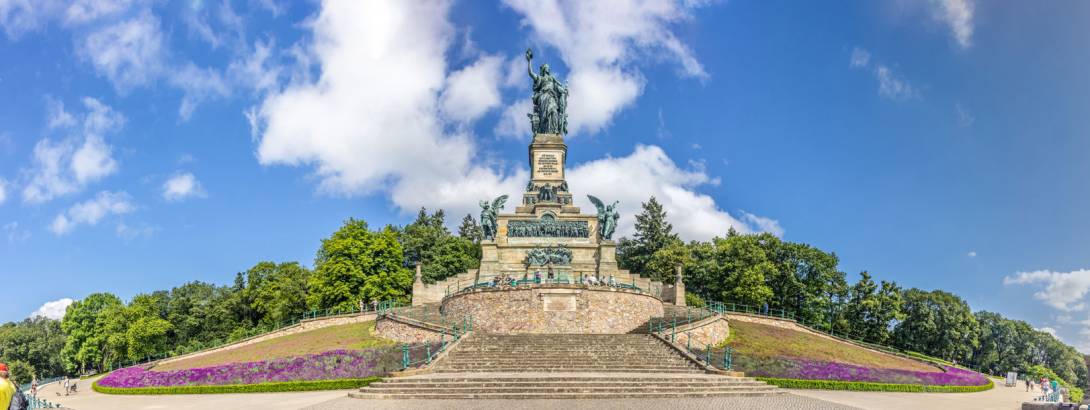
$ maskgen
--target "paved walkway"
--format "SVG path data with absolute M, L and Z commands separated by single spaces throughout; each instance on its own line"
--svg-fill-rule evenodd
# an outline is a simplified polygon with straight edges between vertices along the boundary
M 307 392 L 193 395 L 106 395 L 91 391 L 91 382 L 98 379 L 77 381 L 79 393 L 69 396 L 63 396 L 63 387 L 59 384 L 51 384 L 42 388 L 39 397 L 75 410 L 115 410 L 119 409 L 146 410 L 174 409 L 185 410 L 229 409 L 248 410 L 296 410 L 329 401 L 333 399 L 346 397 L 350 390 Z
M 794 389 L 788 390 L 794 394 L 867 409 L 898 410 L 933 409 L 978 409 L 1019 410 L 1023 401 L 1031 401 L 1041 391 L 1026 392 L 1023 384 L 1019 383 L 1019 387 L 1006 387 L 1000 379 L 994 388 L 988 391 L 973 393 L 895 393 L 812 390 L 802 390 Z
M 744 397 L 685 399 L 560 400 L 364 400 L 347 398 L 349 390 L 314 392 L 200 395 L 169 395 L 147 396 L 101 395 L 90 390 L 91 380 L 79 380 L 78 384 L 80 392 L 71 396 L 56 395 L 63 390 L 59 384 L 44 386 L 38 396 L 75 410 L 103 410 L 126 409 L 144 410 L 173 409 L 191 410 L 222 409 L 258 410 L 294 410 L 298 409 L 325 410 L 369 409 L 382 410 L 447 410 L 453 408 L 463 409 L 502 410 L 522 409 L 607 410 L 638 409 L 661 410 L 716 409 L 724 408 L 761 410 L 766 409 L 832 410 L 875 409 L 905 410 L 914 409 L 986 409 L 1015 410 L 1020 408 L 1020 403 L 1032 399 L 1038 392 L 1025 392 L 1023 387 L 1007 388 L 1000 384 L 991 390 L 977 393 L 888 393 L 809 390 L 789 390 L 791 394 L 769 397 Z
M 758 410 L 777 409 L 808 410 L 858 410 L 858 408 L 790 394 L 769 397 L 729 397 L 682 399 L 553 400 L 367 400 L 344 398 L 329 401 L 305 408 L 308 410 L 438 410 L 461 409 L 486 410 L 549 410 L 553 409 L 574 410 L 675 410 L 718 409 Z

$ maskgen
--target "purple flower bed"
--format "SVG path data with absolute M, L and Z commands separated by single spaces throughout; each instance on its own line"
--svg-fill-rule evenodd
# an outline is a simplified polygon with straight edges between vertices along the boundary
M 735 367 L 750 376 L 814 380 L 835 380 L 839 381 L 956 386 L 979 386 L 987 383 L 986 377 L 978 373 L 960 368 L 944 366 L 943 371 L 936 367 L 935 371 L 931 372 L 883 368 L 871 368 L 840 363 L 816 361 L 796 358 L 767 358 L 735 357 Z
M 167 371 L 151 371 L 136 367 L 125 368 L 114 371 L 98 382 L 100 386 L 122 388 L 161 387 L 204 385 L 255 384 L 269 382 L 306 381 L 363 378 L 382 374 L 386 368 L 381 363 L 390 357 L 390 351 L 386 349 L 360 350 L 335 350 L 312 355 L 255 362 L 235 363 L 209 367 Z

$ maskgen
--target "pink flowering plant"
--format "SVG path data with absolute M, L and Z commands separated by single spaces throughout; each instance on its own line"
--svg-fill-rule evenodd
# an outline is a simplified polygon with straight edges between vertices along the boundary
M 100 386 L 119 388 L 163 387 L 185 386 L 253 384 L 273 382 L 309 381 L 365 378 L 384 374 L 390 368 L 391 358 L 397 358 L 392 349 L 371 349 L 367 350 L 336 350 L 311 355 L 254 362 L 234 363 L 208 367 L 166 371 L 151 371 L 135 366 L 114 371 L 98 382 Z
M 832 362 L 816 361 L 798 358 L 771 358 L 735 356 L 734 369 L 745 372 L 747 376 L 813 380 L 829 380 L 853 382 L 868 382 L 941 386 L 978 386 L 988 384 L 987 379 L 982 374 L 968 370 L 949 366 L 936 367 L 933 372 L 886 368 L 875 368 Z

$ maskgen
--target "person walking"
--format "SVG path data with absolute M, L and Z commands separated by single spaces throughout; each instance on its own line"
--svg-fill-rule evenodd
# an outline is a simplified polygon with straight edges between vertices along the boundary
M 38 383 L 36 376 L 34 376 L 32 380 L 31 389 L 31 396 L 35 398 L 37 398 Z
M 64 379 L 63 384 L 65 395 L 66 396 L 70 395 L 69 394 L 69 390 L 70 382 L 68 376 L 65 376 Z
M 6 364 L 0 363 L 0 409 L 26 410 L 28 406 L 28 402 L 19 390 L 17 386 L 9 379 L 10 375 L 8 368 Z

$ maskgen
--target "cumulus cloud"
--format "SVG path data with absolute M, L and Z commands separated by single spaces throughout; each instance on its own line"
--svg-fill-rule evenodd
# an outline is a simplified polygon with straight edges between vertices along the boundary
M 973 20 L 975 8 L 975 4 L 973 0 L 931 0 L 932 14 L 934 18 L 948 26 L 955 41 L 962 48 L 969 48 L 972 44 L 972 37 L 974 29 Z
M 278 92 L 271 93 L 250 115 L 259 139 L 257 154 L 262 165 L 313 165 L 324 192 L 337 195 L 355 195 L 386 191 L 401 209 L 415 209 L 420 206 L 443 207 L 453 214 L 473 211 L 478 199 L 516 190 L 526 180 L 525 171 L 498 172 L 476 158 L 476 147 L 469 135 L 444 131 L 441 94 L 453 99 L 457 92 L 443 87 L 451 84 L 444 56 L 451 43 L 454 31 L 447 20 L 449 2 L 376 2 L 326 1 L 312 23 L 314 43 L 307 45 L 307 53 L 314 56 L 322 74 L 315 81 L 298 81 Z M 476 116 L 481 105 L 458 114 L 465 120 Z
M 257 157 L 262 165 L 313 166 L 322 192 L 334 195 L 386 194 L 399 209 L 412 212 L 421 207 L 445 209 L 451 216 L 478 211 L 476 201 L 506 193 L 518 199 L 529 173 L 488 159 L 487 153 L 480 153 L 471 136 L 451 126 L 473 121 L 498 104 L 494 87 L 511 82 L 513 61 L 486 55 L 462 69 L 451 70 L 445 58 L 457 32 L 447 20 L 449 2 L 361 2 L 328 0 L 310 24 L 313 41 L 298 51 L 308 68 L 313 60 L 318 77 L 294 76 L 287 87 L 271 93 L 255 108 L 246 112 L 258 144 Z M 695 191 L 698 187 L 718 184 L 699 167 L 681 168 L 659 147 L 639 146 L 630 156 L 593 161 L 572 167 L 568 175 L 573 189 L 622 202 L 620 236 L 631 232 L 632 220 L 643 201 L 654 195 L 664 204 L 679 232 L 688 238 L 703 239 L 725 234 L 731 226 L 742 232 L 765 230 L 782 231 L 773 220 L 753 216 L 743 222 L 718 207 L 712 197 Z M 685 18 L 682 7 L 671 3 L 660 6 L 637 6 L 620 22 L 605 24 L 610 32 L 624 37 L 616 42 L 605 38 L 613 34 L 596 34 L 597 42 L 580 41 L 581 48 L 599 45 L 617 53 L 667 48 L 671 59 L 680 61 L 687 76 L 705 77 L 703 70 L 666 28 L 667 24 Z M 638 75 L 630 71 L 630 58 L 617 55 L 602 58 L 580 54 L 570 58 L 580 64 L 582 76 L 621 76 L 620 81 L 638 89 Z M 504 111 L 496 127 L 528 138 L 529 99 L 520 100 Z M 603 91 L 596 86 L 583 89 L 572 80 L 573 95 L 584 94 L 583 99 L 616 99 L 615 90 Z M 593 11 L 577 4 L 567 4 L 569 24 L 588 31 L 585 13 Z M 610 114 L 585 123 L 584 127 L 604 127 Z M 590 210 L 590 203 L 581 195 L 578 204 Z M 540 36 L 556 35 L 542 27 Z M 636 24 L 630 30 L 615 25 Z M 622 97 L 630 102 L 638 93 Z M 610 103 L 615 109 L 626 103 Z
M 617 234 L 621 236 L 631 236 L 634 232 L 634 216 L 642 211 L 641 204 L 653 196 L 662 204 L 676 230 L 683 238 L 701 240 L 724 235 L 732 227 L 742 233 L 754 232 L 758 230 L 721 209 L 710 196 L 697 192 L 695 188 L 705 185 L 717 185 L 719 181 L 709 176 L 700 169 L 686 169 L 678 166 L 660 147 L 639 145 L 632 154 L 624 157 L 611 157 L 583 163 L 570 170 L 567 175 L 572 191 L 587 193 L 609 202 L 620 201 L 618 208 L 621 214 Z M 575 203 L 586 211 L 595 208 L 584 195 L 578 195 Z
M 978 255 L 976 251 L 969 251 L 967 254 L 968 257 L 970 258 L 974 258 Z
M 636 61 L 656 58 L 677 64 L 681 76 L 705 79 L 708 75 L 689 47 L 672 32 L 673 26 L 690 19 L 692 11 L 705 3 L 698 1 L 652 1 L 628 0 L 611 2 L 567 0 L 504 0 L 507 5 L 523 16 L 522 24 L 530 29 L 536 38 L 559 52 L 561 58 L 570 70 L 566 78 L 572 89 L 568 109 L 572 133 L 588 132 L 593 133 L 605 127 L 616 114 L 633 103 L 643 90 L 645 80 L 637 66 Z
M 116 172 L 119 167 L 112 155 L 112 147 L 104 140 L 104 135 L 120 129 L 125 121 L 123 116 L 108 106 L 92 98 L 83 98 L 83 102 L 86 112 L 81 118 L 80 126 L 71 114 L 66 113 L 62 106 L 50 115 L 49 123 L 50 127 L 62 127 L 61 132 L 74 134 L 55 141 L 48 138 L 41 139 L 33 149 L 33 166 L 24 172 L 28 180 L 22 191 L 23 201 L 29 203 L 39 203 L 48 201 L 59 196 L 77 192 L 90 183 L 97 181 Z
M 39 317 L 43 317 L 56 320 L 59 320 L 63 318 L 66 312 L 67 307 L 75 301 L 70 298 L 62 298 L 57 300 L 47 302 L 30 314 L 29 318 Z
M 446 87 L 441 94 L 441 108 L 443 115 L 450 119 L 461 122 L 473 122 L 489 110 L 498 106 L 501 101 L 499 87 L 503 59 L 498 56 L 484 56 L 471 65 L 449 75 Z
M 1004 285 L 1029 285 L 1041 288 L 1033 296 L 1047 305 L 1062 311 L 1080 311 L 1086 309 L 1086 304 L 1084 298 L 1090 290 L 1090 270 L 1082 269 L 1069 272 L 1056 272 L 1048 270 L 1041 270 L 1029 272 L 1020 272 L 1014 275 L 1004 277 L 1003 281 Z
M 870 53 L 863 49 L 855 47 L 852 53 L 849 64 L 852 69 L 857 69 L 869 71 L 878 82 L 878 91 L 881 96 L 894 100 L 906 100 L 919 97 L 919 91 L 911 85 L 907 79 L 893 71 L 890 67 L 883 63 L 873 60 Z
M 79 225 L 95 225 L 107 215 L 119 215 L 131 212 L 135 209 L 128 194 L 124 192 L 113 192 L 101 191 L 94 198 L 75 204 L 65 212 L 57 215 L 50 226 L 50 230 L 57 235 L 63 235 L 70 232 Z
M 169 201 L 178 201 L 193 197 L 203 197 L 205 193 L 200 183 L 192 173 L 179 173 L 165 181 L 162 187 L 162 194 L 163 198 Z
M 161 68 L 164 55 L 163 42 L 159 19 L 147 11 L 137 16 L 117 23 L 100 27 L 85 37 L 78 49 L 80 53 L 100 74 L 104 76 L 120 91 L 125 91 L 137 86 L 142 86 L 154 80 Z

